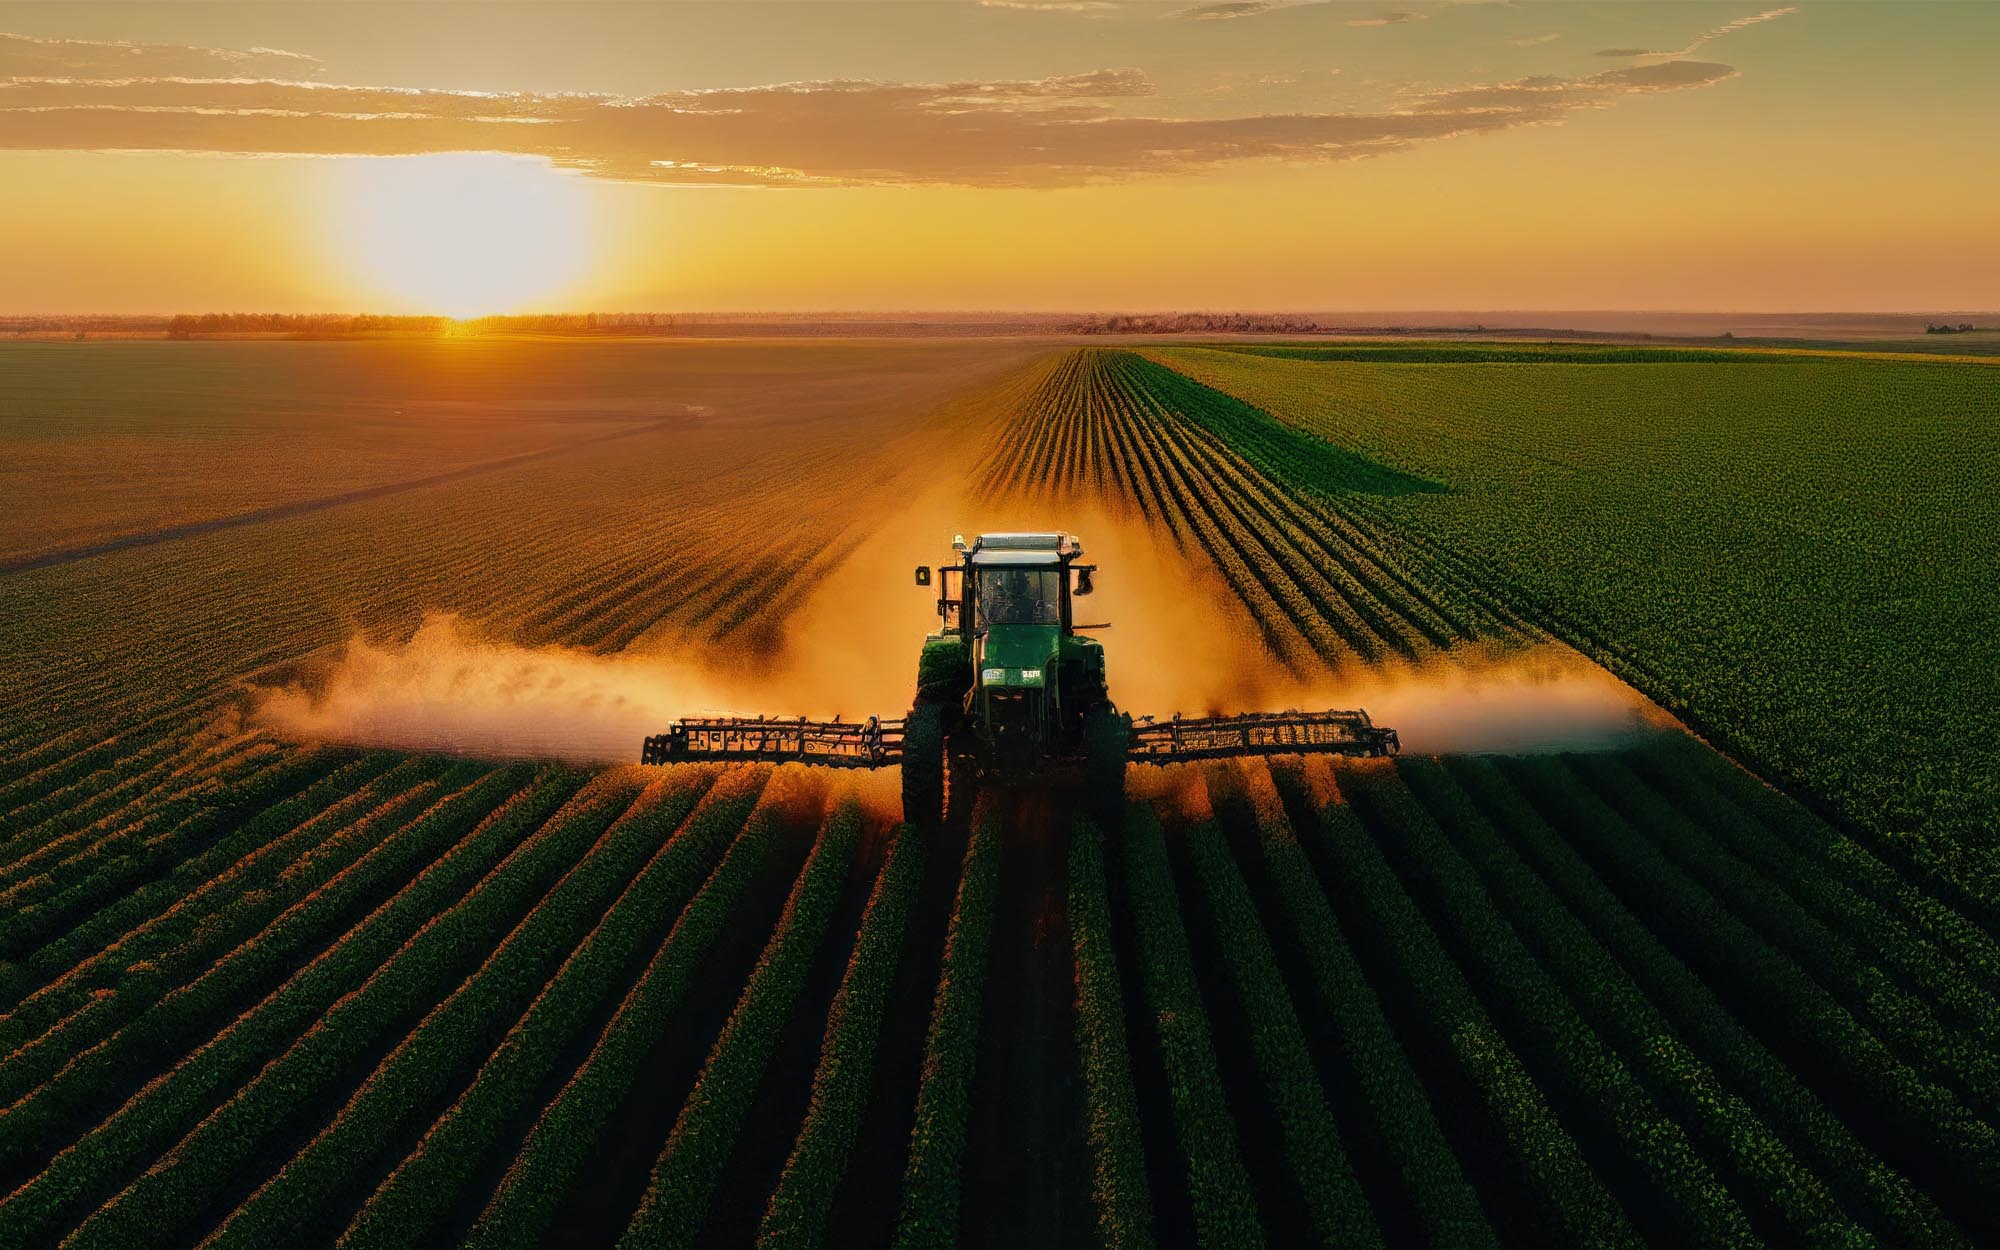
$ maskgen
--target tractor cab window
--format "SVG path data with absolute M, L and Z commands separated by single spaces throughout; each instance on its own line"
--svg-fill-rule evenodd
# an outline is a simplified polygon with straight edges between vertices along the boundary
M 991 567 L 978 573 L 978 613 L 976 625 L 981 630 L 996 624 L 1023 624 L 1060 625 L 1061 571 L 1057 568 L 1023 568 Z

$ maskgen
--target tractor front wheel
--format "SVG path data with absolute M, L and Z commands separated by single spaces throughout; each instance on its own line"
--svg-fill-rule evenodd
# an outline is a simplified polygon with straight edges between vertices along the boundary
M 905 820 L 920 827 L 935 828 L 942 824 L 944 810 L 945 764 L 945 729 L 942 705 L 920 702 L 911 709 L 905 722 L 901 764 L 902 795 Z

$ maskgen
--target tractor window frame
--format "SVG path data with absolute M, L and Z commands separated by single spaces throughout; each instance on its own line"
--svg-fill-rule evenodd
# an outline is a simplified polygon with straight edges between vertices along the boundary
M 1035 625 L 1060 627 L 1063 623 L 1063 593 L 1066 588 L 1066 571 L 1060 564 L 1032 565 L 996 565 L 978 569 L 974 579 L 973 594 L 967 597 L 973 607 L 972 620 L 974 632 L 983 634 L 993 625 Z M 996 619 L 989 610 L 997 598 L 988 588 L 1007 585 L 1003 579 L 1023 576 L 1037 579 L 1030 598 L 1017 593 L 1009 597 L 1009 602 L 1015 605 L 1002 619 Z M 1023 612 L 1020 607 L 1021 603 L 1031 605 Z

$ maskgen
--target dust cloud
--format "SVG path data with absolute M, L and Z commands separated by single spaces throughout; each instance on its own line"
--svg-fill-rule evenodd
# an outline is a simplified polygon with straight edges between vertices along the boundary
M 1674 722 L 1606 671 L 1566 647 L 1454 651 L 1421 665 L 1351 667 L 1306 680 L 1290 675 L 1269 656 L 1252 619 L 1199 551 L 1184 552 L 1137 515 L 1017 502 L 993 506 L 941 489 L 915 501 L 800 597 L 774 654 L 754 655 L 680 638 L 609 656 L 559 647 L 524 647 L 446 615 L 432 615 L 400 645 L 357 637 L 318 671 L 287 686 L 255 690 L 254 719 L 292 737 L 484 756 L 619 761 L 636 759 L 642 739 L 687 714 L 897 718 L 909 707 L 920 637 L 935 626 L 935 590 L 913 585 L 913 568 L 948 561 L 953 533 L 1059 528 L 1082 535 L 1086 561 L 1100 566 L 1094 595 L 1075 601 L 1075 618 L 1106 645 L 1113 699 L 1140 716 L 1361 706 L 1414 752 L 1561 750 L 1604 746 Z

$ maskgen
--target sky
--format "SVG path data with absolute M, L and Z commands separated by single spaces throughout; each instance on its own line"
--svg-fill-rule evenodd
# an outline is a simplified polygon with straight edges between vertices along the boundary
M 75 3 L 0 4 L 0 312 L 371 311 L 459 315 L 560 310 L 1506 310 L 1939 311 L 2000 307 L 1999 3 L 1962 2 L 1640 3 L 1008 0 L 446 3 Z

